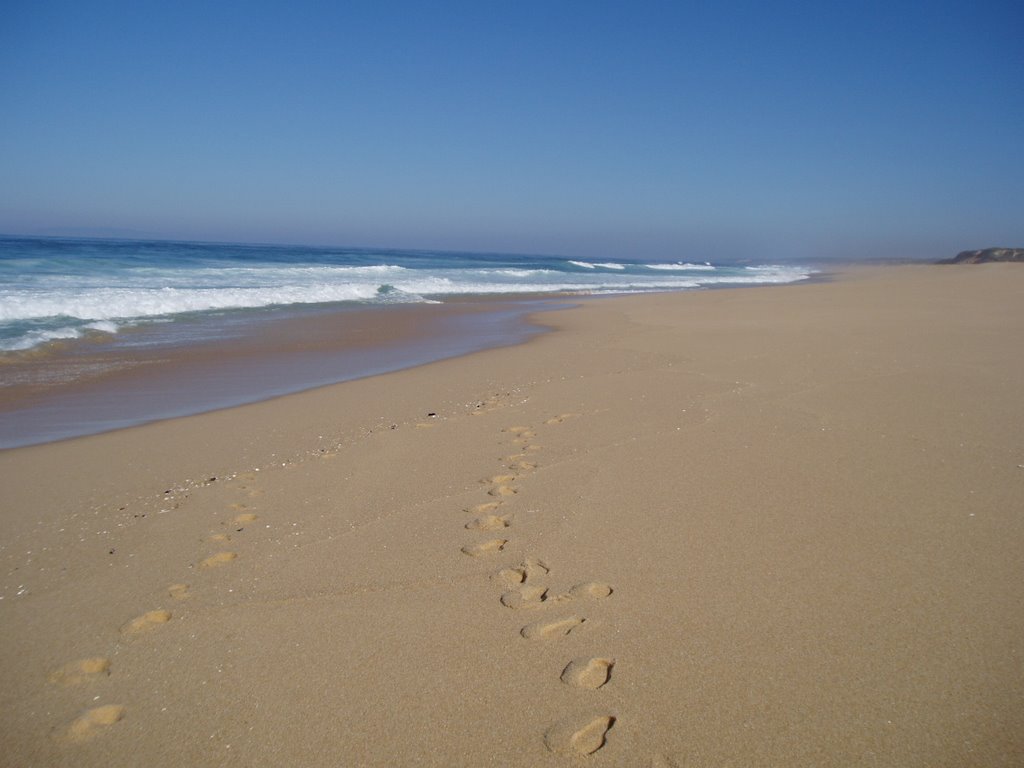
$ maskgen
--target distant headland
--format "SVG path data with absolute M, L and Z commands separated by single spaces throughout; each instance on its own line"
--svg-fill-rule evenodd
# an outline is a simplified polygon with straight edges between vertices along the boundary
M 1024 248 L 988 248 L 984 249 L 960 252 L 955 258 L 940 260 L 938 264 L 956 264 L 1000 262 L 1024 262 Z

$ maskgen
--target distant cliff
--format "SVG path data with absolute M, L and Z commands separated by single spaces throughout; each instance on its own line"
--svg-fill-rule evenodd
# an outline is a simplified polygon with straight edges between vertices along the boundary
M 1024 262 L 1024 248 L 989 248 L 981 250 L 964 251 L 951 259 L 943 260 L 937 263 L 944 264 L 984 263 L 993 262 Z

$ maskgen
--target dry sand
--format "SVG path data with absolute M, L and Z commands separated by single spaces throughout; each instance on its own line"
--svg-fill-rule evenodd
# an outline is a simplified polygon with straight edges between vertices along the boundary
M 1024 269 L 1017 265 L 855 269 L 834 283 L 608 299 L 542 317 L 562 330 L 527 343 L 249 406 L 77 440 L 1 453 L 0 762 L 8 766 L 1013 766 L 1024 764 Z

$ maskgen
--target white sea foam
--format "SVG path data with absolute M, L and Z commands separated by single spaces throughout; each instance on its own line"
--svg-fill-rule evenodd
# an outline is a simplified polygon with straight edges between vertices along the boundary
M 713 271 L 717 268 L 710 264 L 679 263 L 663 264 L 644 264 L 646 268 L 654 270 L 677 271 Z
M 77 329 L 70 326 L 46 330 L 32 330 L 28 331 L 18 338 L 0 344 L 0 350 L 9 351 L 15 351 L 26 350 L 53 341 L 79 338 L 83 334 Z
M 478 273 L 485 276 L 522 277 L 526 278 L 543 275 L 559 274 L 555 270 L 541 269 L 528 269 L 507 268 L 503 269 L 483 270 L 477 270 Z
M 103 320 L 86 324 L 84 327 L 90 330 L 113 334 L 117 332 L 119 328 L 118 324 L 110 321 Z
M 594 270 L 599 268 L 603 269 L 618 270 L 622 270 L 626 269 L 626 265 L 614 262 L 600 262 L 594 263 L 583 261 L 570 260 L 568 263 L 578 267 Z
M 54 290 L 43 295 L 7 296 L 0 305 L 0 321 L 10 321 L 43 318 L 65 317 L 83 320 L 120 320 L 205 311 L 265 307 L 277 305 L 369 300 L 376 298 L 380 284 L 376 282 L 361 283 L 317 284 L 251 288 L 138 288 L 134 289 L 112 288 L 87 289 L 82 291 Z
M 812 273 L 816 270 L 811 270 L 801 267 L 787 267 L 779 265 L 756 265 L 754 266 L 748 266 L 744 267 L 744 270 L 749 272 L 775 274 L 781 270 L 786 271 L 791 271 L 796 270 L 802 272 Z
M 807 277 L 812 271 L 799 267 L 765 265 L 743 268 L 679 262 L 673 263 L 594 262 L 541 257 L 508 257 L 396 252 L 378 255 L 361 251 L 338 254 L 336 263 L 288 250 L 289 260 L 240 258 L 229 249 L 207 248 L 198 257 L 189 246 L 167 255 L 162 245 L 155 255 L 93 262 L 87 259 L 66 259 L 62 252 L 49 261 L 0 260 L 0 349 L 26 349 L 52 340 L 77 338 L 91 332 L 116 333 L 122 326 L 145 322 L 170 322 L 182 314 L 345 302 L 382 304 L 437 301 L 438 297 L 469 294 L 578 293 L 601 294 L 690 289 L 713 285 L 793 282 Z M 358 263 L 379 258 L 382 263 Z
M 701 284 L 695 279 L 685 279 L 624 282 L 618 284 L 565 280 L 549 281 L 542 284 L 532 283 L 489 283 L 455 282 L 450 280 L 433 278 L 409 282 L 403 289 L 427 296 L 432 295 L 477 294 L 485 295 L 502 294 L 567 292 L 603 294 L 610 293 L 630 293 L 640 291 L 698 288 Z
M 482 294 L 551 291 L 590 291 L 603 293 L 620 291 L 680 289 L 708 284 L 789 282 L 805 278 L 810 273 L 802 268 L 762 266 L 740 274 L 654 278 L 640 275 L 604 276 L 599 273 L 584 275 L 544 270 L 454 270 L 441 274 L 393 267 L 368 274 L 367 268 L 353 268 L 345 277 L 329 280 L 317 270 L 309 279 L 298 281 L 294 270 L 287 270 L 292 283 L 277 284 L 264 273 L 259 286 L 202 287 L 203 279 L 194 279 L 191 287 L 58 287 L 19 294 L 8 291 L 0 299 L 0 321 L 8 322 L 60 318 L 90 322 L 97 331 L 116 332 L 115 322 L 196 312 L 338 302 L 420 301 L 433 294 Z M 386 283 L 379 279 L 385 273 L 389 276 Z M 359 271 L 363 272 L 360 280 L 353 277 Z
M 795 282 L 807 279 L 814 272 L 807 270 L 803 270 L 779 268 L 771 272 L 766 271 L 757 276 L 744 276 L 740 275 L 717 277 L 711 276 L 699 279 L 702 285 L 721 284 L 748 284 L 753 285 L 770 283 L 775 284 Z

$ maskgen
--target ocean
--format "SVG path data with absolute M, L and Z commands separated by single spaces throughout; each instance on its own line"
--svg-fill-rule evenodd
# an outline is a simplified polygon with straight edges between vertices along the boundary
M 100 334 L 115 334 L 127 327 L 195 318 L 198 313 L 216 317 L 239 311 L 266 312 L 302 306 L 339 304 L 382 305 L 439 301 L 458 295 L 546 293 L 602 294 L 693 289 L 727 285 L 783 283 L 806 279 L 812 270 L 794 265 L 689 263 L 678 261 L 581 261 L 561 257 L 472 253 L 152 241 L 1 237 L 0 242 L 0 351 L 28 350 L 56 340 Z
M 815 270 L 800 265 L 616 258 L 589 261 L 556 256 L 271 245 L 0 236 L 0 448 L 75 436 L 257 400 L 521 340 L 538 331 L 523 323 L 523 316 L 558 297 L 707 289 L 715 287 L 788 283 L 807 279 Z M 167 359 L 218 344 L 207 374 L 193 369 L 190 381 L 167 386 L 174 375 Z M 339 334 L 360 334 L 359 340 L 332 345 L 315 343 L 303 335 L 324 325 L 310 320 L 329 315 Z M 422 312 L 403 330 L 374 333 L 374 326 L 397 328 L 413 306 L 460 305 L 460 312 Z M 141 368 L 162 370 L 150 396 L 119 373 Z M 259 344 L 277 334 L 276 353 L 261 355 Z M 246 355 L 228 354 L 235 349 L 249 349 Z

